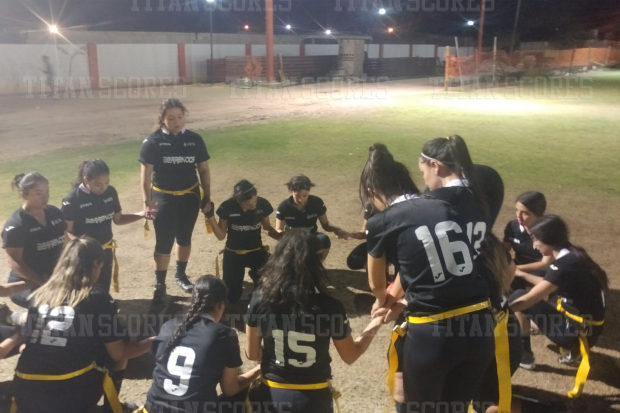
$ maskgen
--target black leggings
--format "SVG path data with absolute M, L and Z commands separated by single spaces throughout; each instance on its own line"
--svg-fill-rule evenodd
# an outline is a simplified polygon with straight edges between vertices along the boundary
M 153 200 L 156 202 L 158 211 L 153 224 L 155 229 L 156 239 L 155 252 L 161 254 L 170 254 L 175 240 L 179 246 L 190 246 L 192 234 L 199 211 L 200 197 L 198 187 L 193 193 L 180 196 L 176 196 L 153 191 Z
M 554 305 L 547 301 L 540 301 L 528 309 L 523 312 L 533 321 L 534 321 L 542 333 L 554 343 L 569 350 L 579 352 L 579 334 L 574 322 L 564 315 L 558 312 Z M 588 342 L 590 347 L 594 346 L 602 330 L 602 326 L 593 326 L 588 333 Z M 526 290 L 518 290 L 513 292 L 509 298 L 509 303 L 525 294 Z
M 432 323 L 420 324 L 409 323 L 404 345 L 404 365 L 403 374 L 405 397 L 404 411 L 410 413 L 426 413 L 437 412 L 466 413 L 483 374 L 494 355 L 494 338 L 493 333 L 494 321 L 490 312 L 485 310 L 460 316 Z
M 249 274 L 255 286 L 258 284 L 259 276 L 258 272 L 264 265 L 268 259 L 269 255 L 265 249 L 261 249 L 257 251 L 244 254 L 237 254 L 231 251 L 225 250 L 223 260 L 223 279 L 228 288 L 228 299 L 230 303 L 234 303 L 238 301 L 242 295 L 243 281 L 245 272 L 245 268 L 250 268 Z
M 10 297 L 12 302 L 19 306 L 27 309 L 31 307 L 31 300 L 28 299 L 28 297 L 34 290 L 29 288 L 29 289 L 23 291 Z M 16 272 L 11 271 L 9 275 L 8 282 L 10 283 L 20 281 L 24 281 L 24 279 L 20 277 Z

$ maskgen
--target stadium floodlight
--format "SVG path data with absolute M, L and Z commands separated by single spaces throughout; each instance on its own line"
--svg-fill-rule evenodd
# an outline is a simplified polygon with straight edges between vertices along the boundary
M 286 24 L 285 28 L 289 31 L 293 29 L 292 28 L 291 24 Z
M 246 24 L 243 26 L 243 27 L 245 31 L 249 31 L 250 29 L 250 25 Z
M 468 20 L 467 23 L 468 26 L 474 26 L 475 22 L 472 20 Z
M 378 14 L 381 15 L 385 15 L 387 12 L 385 8 L 381 8 L 378 10 Z
M 395 29 L 392 27 L 388 27 L 387 32 L 391 34 L 394 33 Z
M 329 36 L 330 35 L 332 34 L 332 30 L 330 29 L 326 29 L 325 32 L 325 34 Z
M 55 24 L 49 24 L 48 27 L 49 32 L 55 35 L 60 34 L 58 26 Z

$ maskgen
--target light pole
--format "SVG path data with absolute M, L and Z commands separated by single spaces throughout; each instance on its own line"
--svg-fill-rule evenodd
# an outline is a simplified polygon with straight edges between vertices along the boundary
M 208 68 L 208 80 L 207 78 L 208 83 L 213 83 L 212 79 L 214 74 L 213 71 L 213 11 L 215 0 L 205 0 L 210 5 L 209 10 L 209 29 L 210 37 L 209 35 L 210 45 L 210 56 Z

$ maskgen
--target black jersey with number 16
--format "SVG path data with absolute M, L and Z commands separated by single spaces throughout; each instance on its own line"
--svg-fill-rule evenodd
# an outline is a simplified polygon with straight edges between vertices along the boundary
M 486 283 L 476 270 L 474 264 L 475 253 L 467 235 L 467 225 L 451 205 L 438 199 L 417 198 L 395 204 L 371 217 L 367 224 L 368 253 L 374 257 L 380 257 L 387 252 L 396 251 L 400 268 L 401 283 L 405 291 L 409 310 L 420 315 L 436 313 L 486 300 L 488 296 Z

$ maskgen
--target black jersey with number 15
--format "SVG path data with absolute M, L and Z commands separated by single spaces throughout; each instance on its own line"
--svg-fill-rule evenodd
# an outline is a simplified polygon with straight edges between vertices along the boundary
M 374 257 L 380 257 L 389 252 L 396 251 L 400 268 L 401 283 L 405 292 L 409 310 L 416 314 L 432 314 L 476 303 L 488 299 L 486 283 L 476 270 L 474 264 L 474 251 L 467 234 L 467 225 L 452 206 L 444 201 L 430 198 L 417 198 L 395 204 L 371 217 L 367 224 L 368 253 Z

